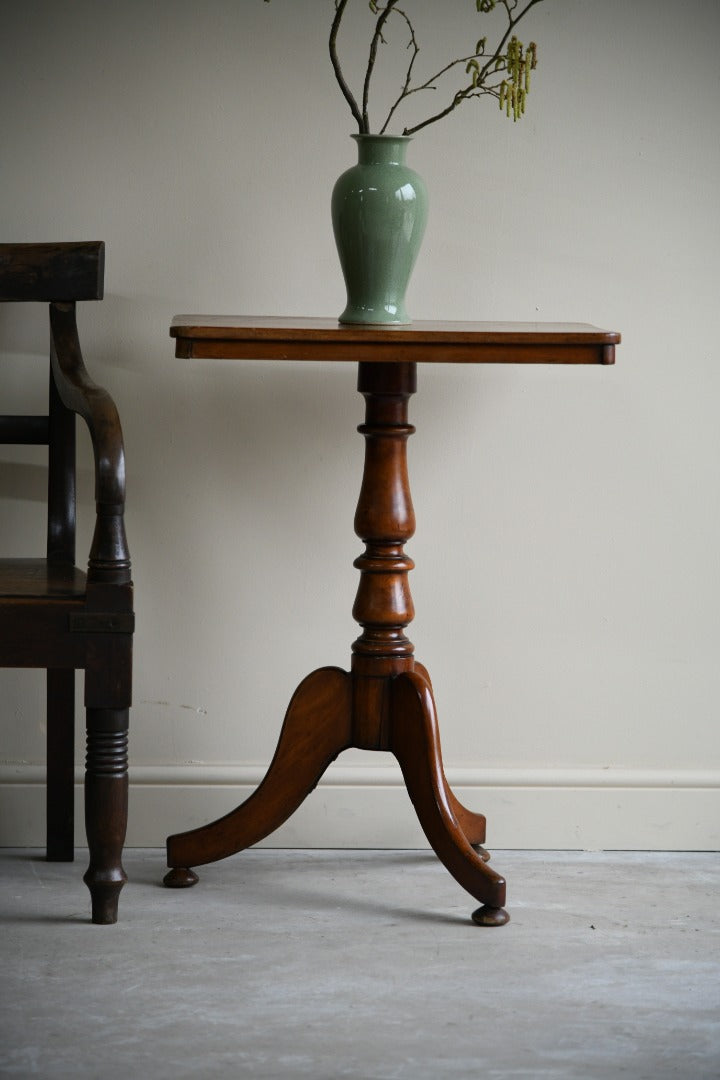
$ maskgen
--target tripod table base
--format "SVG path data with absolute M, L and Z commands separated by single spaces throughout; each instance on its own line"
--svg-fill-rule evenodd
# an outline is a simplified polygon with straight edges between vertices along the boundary
M 414 659 L 414 647 L 404 633 L 415 614 L 407 577 L 414 564 L 403 548 L 416 529 L 406 461 L 406 445 L 415 428 L 408 422 L 408 402 L 416 387 L 417 362 L 497 363 L 612 364 L 620 335 L 587 325 L 419 322 L 406 327 L 340 326 L 335 320 L 244 317 L 239 318 L 178 316 L 171 329 L 179 357 L 358 362 L 358 389 L 366 401 L 366 419 L 358 429 L 365 440 L 365 463 L 354 526 L 366 549 L 353 563 L 361 575 L 352 614 L 362 631 L 352 646 L 351 672 L 329 667 L 316 670 L 300 684 L 289 705 L 274 758 L 262 783 L 242 805 L 211 824 L 168 838 L 168 886 L 187 887 L 197 879 L 190 867 L 214 862 L 261 841 L 289 818 L 319 781 L 330 763 L 347 747 L 393 752 L 400 765 L 406 786 L 427 839 L 450 874 L 482 905 L 472 916 L 478 926 L 499 926 L 507 922 L 504 879 L 487 865 L 485 816 L 466 809 L 451 792 L 444 773 L 433 692 L 428 671 Z
M 352 701 L 367 692 L 366 678 L 334 667 L 318 669 L 302 682 L 291 700 L 272 762 L 260 786 L 244 803 L 223 817 L 202 827 L 169 837 L 167 843 L 168 865 L 172 868 L 164 880 L 168 887 L 188 887 L 198 880 L 190 868 L 214 862 L 260 842 L 283 824 L 316 786 L 329 764 L 344 750 L 359 745 L 368 750 L 367 741 L 356 738 Z M 379 750 L 390 750 L 396 757 L 423 830 L 436 854 L 462 887 L 495 914 L 475 921 L 482 925 L 504 924 L 505 881 L 474 848 L 485 839 L 485 817 L 465 809 L 450 790 L 444 773 L 433 693 L 419 665 L 417 669 L 386 677 L 370 689 L 385 699 L 386 708 Z

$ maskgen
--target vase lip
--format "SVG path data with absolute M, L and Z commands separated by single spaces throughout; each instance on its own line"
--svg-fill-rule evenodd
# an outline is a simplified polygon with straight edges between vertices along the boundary
M 358 141 L 372 139 L 376 140 L 399 141 L 411 141 L 414 137 L 411 135 L 384 133 L 352 133 L 350 137 Z

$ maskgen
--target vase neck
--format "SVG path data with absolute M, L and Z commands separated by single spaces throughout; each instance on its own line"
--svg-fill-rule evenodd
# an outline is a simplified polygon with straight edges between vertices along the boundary
M 411 137 L 407 136 L 356 134 L 351 137 L 356 140 L 358 147 L 358 164 L 404 164 L 408 144 Z

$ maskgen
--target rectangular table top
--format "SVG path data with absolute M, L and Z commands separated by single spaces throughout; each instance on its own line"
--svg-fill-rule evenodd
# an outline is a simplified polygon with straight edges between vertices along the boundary
M 179 315 L 173 319 L 169 334 L 176 339 L 176 357 L 201 358 L 362 361 L 381 362 L 614 364 L 615 346 L 621 342 L 621 334 L 581 323 L 436 321 L 416 321 L 408 325 L 352 325 L 325 318 L 290 317 Z

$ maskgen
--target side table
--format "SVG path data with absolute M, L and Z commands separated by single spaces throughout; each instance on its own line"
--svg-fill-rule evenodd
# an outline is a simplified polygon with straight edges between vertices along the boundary
M 485 816 L 465 808 L 454 795 L 445 779 L 432 685 L 427 669 L 414 658 L 414 648 L 404 632 L 415 614 L 407 577 L 414 564 L 403 548 L 416 529 L 407 471 L 406 442 L 415 429 L 408 422 L 408 402 L 416 387 L 417 363 L 496 363 L 613 364 L 620 334 L 582 324 L 449 322 L 416 322 L 408 326 L 348 326 L 329 319 L 177 316 L 170 327 L 178 357 L 358 362 L 358 389 L 366 401 L 366 421 L 358 429 L 365 439 L 364 470 L 354 526 L 366 549 L 353 563 L 361 575 L 352 615 L 363 630 L 352 646 L 351 670 L 323 667 L 305 678 L 290 701 L 273 760 L 259 788 L 237 808 L 211 824 L 168 837 L 166 886 L 187 887 L 198 882 L 192 867 L 214 862 L 255 844 L 277 829 L 301 804 L 339 753 L 350 747 L 394 753 L 419 820 L 431 846 L 450 873 L 482 905 L 471 916 L 477 925 L 495 926 L 507 923 L 505 880 L 487 864 Z

